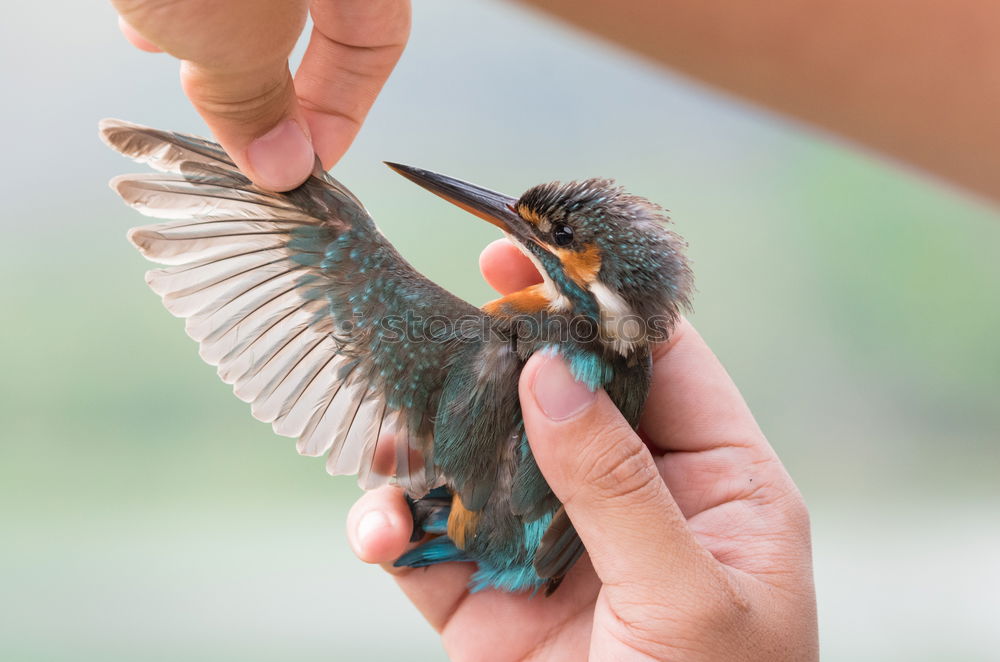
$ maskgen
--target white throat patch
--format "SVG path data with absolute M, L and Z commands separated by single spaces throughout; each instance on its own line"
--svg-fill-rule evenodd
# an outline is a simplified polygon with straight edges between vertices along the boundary
M 596 279 L 588 286 L 597 301 L 601 316 L 601 334 L 603 339 L 617 352 L 622 355 L 626 355 L 645 340 L 641 321 L 621 296 Z

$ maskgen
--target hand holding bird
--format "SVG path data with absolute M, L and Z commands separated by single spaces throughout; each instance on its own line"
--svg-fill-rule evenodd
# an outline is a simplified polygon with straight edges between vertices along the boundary
M 540 356 L 529 360 L 520 380 L 520 399 L 531 448 L 545 478 L 567 509 L 590 554 L 573 567 L 556 593 L 546 600 L 498 592 L 468 593 L 467 584 L 472 568 L 458 563 L 424 569 L 396 568 L 391 562 L 409 546 L 411 517 L 399 488 L 386 487 L 364 494 L 352 509 L 347 526 L 352 546 L 363 561 L 382 564 L 442 638 L 450 659 L 479 661 L 664 659 L 689 661 L 758 660 L 800 662 L 818 659 L 808 517 L 801 497 L 727 373 L 694 328 L 682 319 L 670 340 L 653 350 L 653 385 L 637 435 L 605 395 L 578 390 L 568 397 L 569 373 L 561 360 Z M 503 239 L 486 248 L 480 262 L 485 279 L 503 296 L 541 279 L 530 262 Z

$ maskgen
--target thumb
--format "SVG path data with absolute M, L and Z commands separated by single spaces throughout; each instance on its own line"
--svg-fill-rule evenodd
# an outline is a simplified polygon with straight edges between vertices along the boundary
M 184 91 L 218 140 L 240 169 L 258 185 L 268 190 L 285 191 L 296 187 L 308 177 L 314 167 L 315 157 L 307 123 L 298 102 L 286 60 L 282 57 L 277 61 L 262 63 L 256 68 L 245 70 L 211 69 L 186 60 L 181 66 L 181 79 Z
M 716 565 L 710 554 L 695 541 L 683 516 L 662 479 L 650 452 L 604 391 L 593 392 L 574 379 L 564 360 L 552 354 L 536 354 L 528 361 L 520 380 L 520 399 L 529 443 L 538 465 L 551 488 L 562 503 L 588 551 L 597 574 L 605 584 L 647 587 L 663 598 L 664 591 L 692 591 Z

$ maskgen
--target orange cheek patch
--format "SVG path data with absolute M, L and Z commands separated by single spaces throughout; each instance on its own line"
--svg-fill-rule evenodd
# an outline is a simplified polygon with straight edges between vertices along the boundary
M 601 258 L 597 245 L 592 245 L 580 252 L 561 249 L 556 249 L 557 254 L 563 264 L 566 274 L 580 285 L 584 287 L 596 279 L 601 266 Z

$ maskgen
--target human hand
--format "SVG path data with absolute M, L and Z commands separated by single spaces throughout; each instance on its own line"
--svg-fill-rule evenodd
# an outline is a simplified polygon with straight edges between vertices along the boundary
M 382 563 L 441 636 L 451 659 L 484 661 L 545 660 L 752 660 L 808 662 L 819 658 L 808 515 L 801 496 L 768 443 L 729 376 L 691 325 L 682 320 L 669 341 L 655 348 L 652 388 L 637 436 L 603 392 L 595 394 L 573 381 L 561 359 L 538 355 L 531 357 L 520 378 L 520 398 L 531 448 L 546 479 L 567 510 L 588 551 L 550 598 L 486 590 L 472 595 L 467 590 L 472 564 L 444 564 L 421 569 L 393 568 L 391 562 L 407 549 L 412 520 L 400 489 L 388 487 L 362 495 L 348 516 L 348 536 L 357 555 L 366 562 Z M 512 245 L 502 239 L 486 248 L 479 263 L 488 282 L 504 295 L 540 280 L 532 265 Z
M 232 159 L 255 183 L 270 190 L 283 191 L 298 186 L 311 174 L 316 154 L 329 169 L 347 150 L 404 48 L 410 25 L 410 0 L 213 0 L 110 0 L 119 13 L 122 30 L 130 42 L 146 51 L 165 51 L 181 60 L 181 82 L 184 91 Z M 293 81 L 287 59 L 304 26 L 309 11 L 314 26 L 308 48 Z

